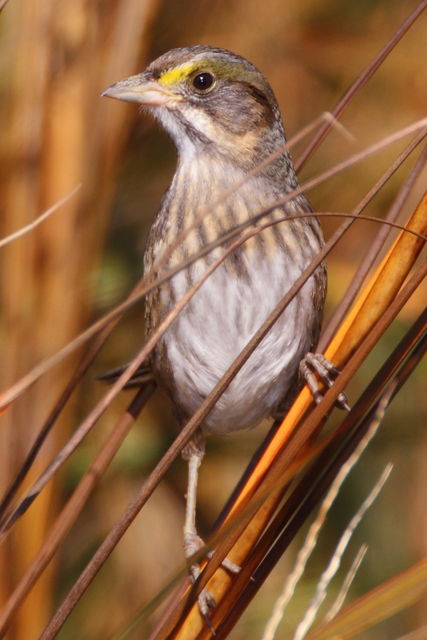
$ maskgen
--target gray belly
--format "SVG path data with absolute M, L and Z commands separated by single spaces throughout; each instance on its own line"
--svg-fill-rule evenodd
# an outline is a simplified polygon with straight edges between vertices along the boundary
M 187 418 L 192 415 L 290 287 L 301 272 L 285 254 L 281 253 L 269 260 L 257 260 L 255 265 L 247 265 L 248 271 L 244 278 L 233 277 L 224 265 L 220 266 L 201 287 L 164 336 L 161 350 L 167 359 L 172 378 L 168 385 L 174 402 L 181 416 Z M 285 398 L 295 380 L 300 360 L 311 347 L 319 316 L 313 311 L 313 299 L 316 280 L 313 276 L 303 287 L 243 366 L 205 420 L 203 430 L 219 433 L 251 428 L 270 415 Z M 171 282 L 177 300 L 188 289 L 188 280 L 184 274 L 177 274 Z

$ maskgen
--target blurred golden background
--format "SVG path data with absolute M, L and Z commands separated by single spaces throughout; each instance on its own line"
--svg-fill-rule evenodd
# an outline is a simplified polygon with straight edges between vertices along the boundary
M 289 137 L 333 105 L 418 2 L 407 0 L 287 0 L 228 0 L 106 0 L 99 2 L 52 0 L 9 0 L 1 14 L 1 115 L 3 120 L 1 154 L 2 197 L 0 227 L 2 237 L 25 225 L 81 182 L 81 190 L 36 230 L 1 250 L 1 386 L 3 390 L 125 297 L 141 273 L 143 248 L 149 224 L 174 171 L 175 151 L 164 133 L 135 107 L 99 97 L 107 85 L 142 70 L 153 59 L 170 48 L 200 43 L 226 47 L 248 58 L 265 73 L 277 95 Z M 395 470 L 383 494 L 356 534 L 349 556 L 363 541 L 369 544 L 369 552 L 351 593 L 354 597 L 408 566 L 427 552 L 426 483 L 426 366 L 425 362 L 394 402 L 376 439 L 347 483 L 281 632 L 289 632 L 297 621 L 338 536 L 386 462 L 393 461 Z M 134 611 L 156 593 L 183 560 L 181 541 L 186 468 L 178 460 L 64 627 L 61 638 L 105 638 L 129 619 Z M 29 640 L 37 637 L 53 610 L 173 437 L 173 419 L 165 398 L 158 392 L 129 436 L 61 550 L 60 555 L 26 601 L 8 637 Z M 423 14 L 344 113 L 342 121 L 354 137 L 354 142 L 333 131 L 301 172 L 301 180 L 321 172 L 353 152 L 426 115 L 425 18 Z M 130 397 L 124 392 L 33 506 L 0 550 L 0 598 L 5 598 L 36 552 L 59 505 L 63 504 Z M 40 381 L 0 419 L 0 489 L 6 488 L 77 361 L 72 356 Z M 141 345 L 143 333 L 141 304 L 119 324 L 36 461 L 33 479 L 104 390 L 93 377 L 106 369 L 126 362 Z M 262 436 L 263 426 L 254 432 L 210 440 L 201 476 L 199 523 L 207 532 Z M 317 211 L 350 211 L 398 153 L 400 143 L 319 186 L 310 196 Z M 372 223 L 358 222 L 329 259 L 328 315 L 338 302 L 376 229 Z M 281 563 L 231 635 L 232 639 L 259 638 L 294 552 Z M 364 366 L 349 393 L 352 402 L 425 303 L 425 288 L 409 304 Z M 380 640 L 396 636 L 423 620 L 423 606 L 417 606 L 363 637 Z M 407 173 L 403 168 L 369 207 L 368 215 L 382 217 Z M 419 199 L 427 173 L 423 174 L 405 206 L 402 221 Z M 327 237 L 339 224 L 338 218 L 322 223 Z M 293 152 L 296 158 L 304 143 Z

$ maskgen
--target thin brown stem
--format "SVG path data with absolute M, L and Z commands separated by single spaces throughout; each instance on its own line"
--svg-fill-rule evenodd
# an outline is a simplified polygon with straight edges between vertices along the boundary
M 379 229 L 377 235 L 366 254 L 359 262 L 359 266 L 339 304 L 330 318 L 319 342 L 319 351 L 322 351 L 330 341 L 348 310 L 353 302 L 374 262 L 382 248 L 391 228 L 387 223 Z M 384 222 L 389 223 L 394 222 L 406 201 L 408 196 L 425 165 L 427 158 L 427 146 L 425 146 L 408 177 L 401 188 L 386 216 Z M 404 151 L 402 155 L 406 157 L 421 141 L 426 136 L 423 132 L 413 140 L 413 141 Z
M 353 212 L 349 217 L 360 216 L 360 212 L 357 216 L 357 213 L 363 210 L 371 201 L 401 164 L 402 164 L 415 147 L 415 139 L 403 150 L 396 160 L 376 182 L 362 199 Z M 244 473 L 241 478 L 227 504 L 224 508 L 221 514 L 220 519 L 217 525 L 226 517 L 232 507 L 234 500 L 246 482 L 247 477 L 251 469 L 251 464 Z M 261 445 L 254 458 L 261 456 L 262 452 L 274 435 L 276 428 L 273 428 L 270 432 L 265 440 Z M 323 346 L 319 346 L 319 350 L 323 350 Z
M 409 281 L 392 301 L 381 317 L 380 316 L 342 370 L 331 389 L 326 392 L 321 402 L 310 413 L 303 423 L 294 430 L 283 451 L 279 455 L 280 460 L 279 475 L 289 465 L 305 442 L 318 430 L 323 418 L 332 407 L 339 393 L 343 391 L 357 369 L 383 333 L 406 302 L 425 277 L 427 273 L 427 261 L 424 261 Z M 216 549 L 216 553 L 210 564 L 216 565 L 228 552 L 234 541 L 228 541 Z M 270 466 L 262 479 L 263 486 L 268 477 L 276 467 L 270 459 Z M 260 488 L 254 491 L 252 495 L 256 496 Z M 256 487 L 261 487 L 259 481 Z
M 210 252 L 211 246 L 205 248 L 197 254 L 197 258 L 192 257 L 175 268 L 162 273 L 161 277 L 154 281 L 144 277 L 137 286 L 138 294 L 133 295 L 99 320 L 52 356 L 43 361 L 0 395 L 0 409 L 5 408 L 27 389 L 40 377 L 83 344 L 112 320 L 121 315 L 146 295 L 150 291 L 170 278 L 189 263 Z M 325 180 L 350 167 L 371 155 L 380 151 L 389 145 L 427 126 L 427 118 L 423 118 L 380 141 L 371 145 L 366 149 L 353 155 L 316 177 L 311 179 L 291 193 L 279 199 L 272 204 L 272 208 L 282 206 L 299 194 L 310 190 Z M 262 209 L 254 215 L 255 219 L 269 213 L 271 209 Z
M 186 293 L 159 325 L 125 370 L 108 390 L 73 434 L 66 444 L 32 486 L 24 499 L 8 519 L 8 523 L 14 521 L 18 513 L 23 514 L 25 506 L 31 503 L 59 468 L 74 451 L 108 407 L 114 398 L 136 371 L 185 306 L 215 269 L 238 247 L 249 238 L 259 233 L 261 229 L 256 229 L 248 232 L 229 246 L 207 269 L 204 273 Z
M 110 325 L 106 326 L 94 343 L 85 353 L 55 404 L 48 417 L 42 426 L 25 459 L 10 486 L 6 491 L 0 505 L 0 532 L 9 527 L 17 517 L 23 514 L 36 496 L 38 492 L 27 491 L 27 499 L 24 499 L 15 510 L 12 518 L 8 517 L 6 523 L 5 511 L 13 499 L 37 456 L 42 446 L 72 394 L 78 384 L 87 371 L 99 351 L 117 322 L 113 321 Z
M 388 310 L 386 315 L 375 328 L 374 334 L 367 337 L 346 366 L 337 381 L 339 388 L 333 386 L 309 416 L 298 428 L 293 439 L 289 442 L 286 449 L 274 460 L 248 505 L 236 513 L 234 518 L 217 534 L 209 540 L 209 547 L 217 550 L 205 569 L 197 587 L 197 593 L 203 588 L 241 534 L 256 510 L 267 501 L 268 497 L 277 492 L 278 486 L 288 485 L 289 481 L 301 467 L 295 463 L 305 442 L 317 428 L 320 419 L 332 406 L 339 392 L 344 386 L 341 376 L 350 379 L 358 367 L 423 278 L 427 271 L 427 261 L 413 277 Z M 289 519 L 293 509 L 298 509 L 301 502 L 300 495 L 304 496 L 309 495 L 310 488 L 316 485 L 321 469 L 326 469 L 332 455 L 322 453 L 325 446 L 333 445 L 334 438 L 349 433 L 372 406 L 373 396 L 378 396 L 395 373 L 402 358 L 425 334 L 427 312 L 424 312 L 398 346 L 387 362 L 381 369 L 333 435 L 326 437 L 323 443 L 314 447 L 315 454 L 320 452 L 322 458 L 312 475 L 301 488 L 299 494 L 294 493 L 292 499 L 288 499 L 286 508 Z M 233 579 L 232 591 L 227 593 L 227 602 L 233 601 L 233 595 L 241 591 L 243 585 L 247 585 L 257 565 L 277 536 L 277 532 L 271 534 L 270 540 L 263 534 L 257 547 L 256 556 L 251 555 L 252 560 L 244 560 L 240 574 Z M 169 637 L 179 620 L 182 610 L 182 603 L 167 621 L 167 628 L 163 628 L 151 637 L 157 639 Z M 415 359 L 408 358 L 401 371 L 406 371 L 406 377 L 420 359 L 420 352 Z M 186 604 L 186 611 L 194 602 L 197 594 L 194 590 Z M 222 603 L 213 615 L 220 620 Z M 299 434 L 302 430 L 308 433 L 306 437 Z M 280 519 L 286 517 L 283 510 Z
M 68 594 L 66 599 L 56 613 L 45 633 L 43 640 L 53 637 L 62 625 L 85 591 L 155 488 L 172 462 L 192 436 L 194 432 L 215 404 L 220 396 L 273 324 L 283 311 L 306 280 L 319 265 L 327 254 L 331 251 L 342 235 L 337 233 L 329 241 L 291 288 L 273 312 L 229 368 L 223 377 L 184 427 L 172 445 L 159 462 L 123 515 L 99 548 Z M 346 227 L 353 222 L 349 221 L 341 226 Z
M 79 484 L 58 517 L 37 555 L 11 595 L 0 616 L 0 638 L 6 630 L 11 617 L 18 608 L 52 558 L 59 546 L 66 536 L 79 515 L 99 480 L 102 476 L 140 412 L 155 389 L 155 383 L 150 383 L 138 391 L 128 408 L 119 420 L 91 465 L 81 479 Z
M 355 95 L 368 81 L 385 60 L 393 49 L 407 32 L 413 24 L 427 7 L 427 0 L 422 0 L 395 32 L 365 69 L 356 79 L 345 93 L 331 113 L 334 117 L 338 119 Z M 309 144 L 295 163 L 295 168 L 298 173 L 307 160 L 322 141 L 330 130 L 331 126 L 330 122 L 325 121 L 323 125 L 317 132 Z
M 0 524 L 0 540 L 21 515 L 22 516 L 46 484 L 73 452 L 89 431 L 78 426 L 71 439 L 54 460 L 31 486 L 26 495 Z M 378 224 L 387 224 L 392 227 L 411 234 L 426 242 L 427 237 L 415 231 L 394 223 L 385 223 L 383 219 L 368 216 L 331 212 L 318 212 L 317 216 L 348 218 L 351 222 L 356 219 L 374 222 Z M 260 226 L 247 237 L 238 242 L 242 243 L 251 236 L 262 232 L 265 228 L 300 217 L 306 217 L 312 214 L 298 214 L 291 216 L 285 216 Z M 38 438 L 27 459 L 34 456 L 34 450 L 40 446 L 47 434 L 45 428 Z M 66 390 L 73 388 L 76 382 L 76 376 L 74 376 Z M 89 361 L 81 364 L 89 365 L 94 356 L 92 350 L 88 355 Z M 55 408 L 53 418 L 56 418 L 61 408 L 59 404 Z M 160 337 L 160 333 L 153 341 L 152 349 Z M 49 418 L 46 427 L 50 428 L 53 423 Z M 119 390 L 123 388 L 128 379 L 127 375 Z M 77 373 L 82 373 L 80 365 Z M 17 484 L 16 480 L 13 485 L 14 490 Z M 25 465 L 24 470 L 26 471 L 29 465 Z M 97 344 L 97 350 L 102 346 Z M 235 370 L 233 377 L 237 374 Z M 89 429 L 95 424 L 94 422 Z

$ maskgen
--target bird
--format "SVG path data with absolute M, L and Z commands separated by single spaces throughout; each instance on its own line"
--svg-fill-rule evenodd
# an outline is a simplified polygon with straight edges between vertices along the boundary
M 270 313 L 322 248 L 324 241 L 320 224 L 307 197 L 300 191 L 290 152 L 285 148 L 286 138 L 278 102 L 264 74 L 248 60 L 226 49 L 211 46 L 195 45 L 170 50 L 153 61 L 146 70 L 109 86 L 103 96 L 137 103 L 158 121 L 174 142 L 177 152 L 176 171 L 151 227 L 144 254 L 144 273 L 158 276 L 165 270 L 178 266 L 202 248 L 240 225 L 250 224 L 261 212 L 266 212 L 263 221 L 282 221 L 272 225 L 247 241 L 226 258 L 207 279 L 177 317 L 151 353 L 149 365 L 157 382 L 170 396 L 180 424 L 184 424 L 193 414 Z M 328 384 L 337 370 L 320 355 L 314 353 L 322 323 L 327 276 L 325 263 L 321 263 L 305 283 L 226 389 L 182 453 L 188 462 L 189 474 L 184 532 L 184 550 L 189 559 L 203 544 L 196 527 L 195 501 L 198 471 L 204 452 L 206 434 L 225 434 L 254 427 L 266 418 L 279 415 L 301 384 L 302 371 L 318 395 L 312 372 L 325 376 Z M 145 330 L 148 337 L 222 250 L 219 246 L 148 293 L 145 303 Z M 204 614 L 215 603 L 208 601 L 202 604 Z M 198 569 L 192 564 L 192 578 L 197 579 Z M 288 197 L 286 203 L 274 205 Z

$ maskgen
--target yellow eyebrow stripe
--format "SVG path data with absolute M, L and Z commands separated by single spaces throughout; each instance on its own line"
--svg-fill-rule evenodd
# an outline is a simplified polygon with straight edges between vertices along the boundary
M 208 71 L 219 77 L 224 77 L 230 80 L 235 79 L 248 82 L 260 88 L 261 92 L 264 89 L 258 73 L 246 68 L 242 63 L 235 63 L 231 64 L 223 61 L 206 58 L 199 58 L 195 60 L 183 63 L 173 68 L 168 69 L 162 72 L 157 82 L 161 85 L 167 87 L 173 87 L 184 81 L 197 71 Z
M 158 80 L 159 84 L 166 86 L 172 86 L 179 83 L 188 77 L 194 70 L 200 66 L 200 61 L 185 63 L 176 67 L 163 72 Z

